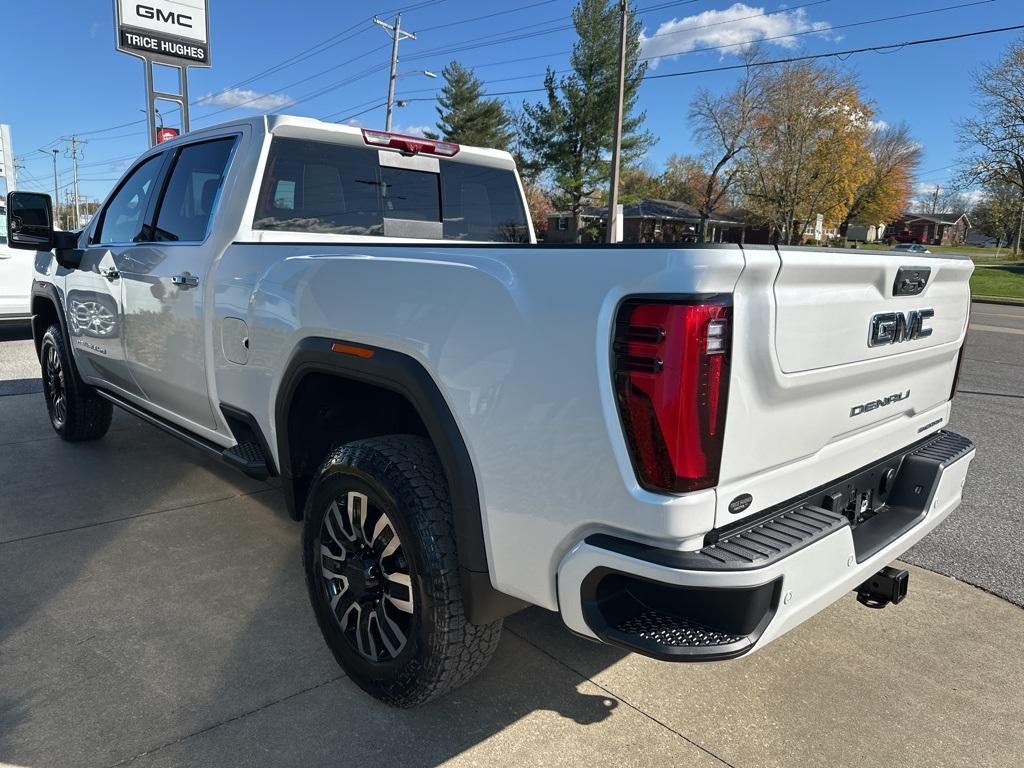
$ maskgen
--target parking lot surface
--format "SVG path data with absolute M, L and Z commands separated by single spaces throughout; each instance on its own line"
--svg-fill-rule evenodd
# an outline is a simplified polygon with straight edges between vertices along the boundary
M 1020 554 L 1022 478 L 1020 451 L 1024 310 L 977 304 L 953 425 L 980 446 L 962 509 L 908 554 L 913 563 L 910 598 L 881 612 L 863 609 L 850 596 L 754 656 L 720 664 L 668 665 L 575 638 L 552 613 L 533 608 L 509 619 L 496 659 L 482 676 L 445 699 L 411 712 L 388 709 L 361 693 L 337 668 L 309 611 L 299 560 L 299 526 L 288 518 L 274 485 L 249 480 L 126 414 L 116 412 L 111 433 L 96 443 L 69 445 L 55 438 L 47 422 L 27 337 L 10 331 L 0 345 L 0 550 L 0 764 L 36 768 L 86 766 L 586 765 L 761 766 L 1012 766 L 1024 752 L 1024 678 L 1017 639 L 1024 634 Z

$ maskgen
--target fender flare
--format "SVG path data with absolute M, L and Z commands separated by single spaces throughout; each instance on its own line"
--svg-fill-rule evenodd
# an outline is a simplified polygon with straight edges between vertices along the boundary
M 31 294 L 32 328 L 34 343 L 38 355 L 42 340 L 42 337 L 46 330 L 38 325 L 36 307 L 37 300 L 42 300 L 52 304 L 64 337 L 68 346 L 69 356 L 76 376 L 78 375 L 77 364 L 66 315 L 58 290 L 53 284 L 36 280 L 33 282 Z
M 494 590 L 490 581 L 479 494 L 471 458 L 460 430 L 438 386 L 423 366 L 409 355 L 363 344 L 354 345 L 374 352 L 371 356 L 363 357 L 333 352 L 330 345 L 343 340 L 312 337 L 301 341 L 292 352 L 279 386 L 274 415 L 277 435 L 278 465 L 289 513 L 297 520 L 302 516 L 297 502 L 287 424 L 293 398 L 304 377 L 312 373 L 322 373 L 381 387 L 406 398 L 416 411 L 437 451 L 449 486 L 460 570 L 468 619 L 475 624 L 488 623 L 518 610 L 527 604 Z

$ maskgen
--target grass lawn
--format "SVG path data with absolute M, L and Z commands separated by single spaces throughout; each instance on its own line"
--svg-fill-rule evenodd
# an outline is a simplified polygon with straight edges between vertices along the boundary
M 974 246 L 926 246 L 934 253 L 955 253 L 969 255 L 976 264 L 1007 264 L 1024 263 L 1019 256 L 1014 256 L 1011 248 L 1003 248 L 999 249 Z
M 1002 266 L 993 266 L 991 267 L 980 267 L 976 269 L 971 279 L 972 294 L 995 297 L 1006 297 L 1024 299 L 1024 267 Z

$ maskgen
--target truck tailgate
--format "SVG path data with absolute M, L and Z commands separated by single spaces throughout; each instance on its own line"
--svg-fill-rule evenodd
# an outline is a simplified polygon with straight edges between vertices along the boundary
M 778 249 L 745 247 L 746 267 L 736 289 L 732 373 L 715 523 L 721 527 L 785 501 L 794 495 L 849 473 L 946 425 L 950 394 L 969 315 L 971 260 L 902 253 L 782 247 Z

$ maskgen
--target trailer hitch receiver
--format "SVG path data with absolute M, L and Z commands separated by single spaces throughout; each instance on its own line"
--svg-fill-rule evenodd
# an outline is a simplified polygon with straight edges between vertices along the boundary
M 909 573 L 905 570 L 895 568 L 887 566 L 859 586 L 856 591 L 858 602 L 870 608 L 882 609 L 890 603 L 896 604 L 902 601 L 907 595 L 909 582 Z

